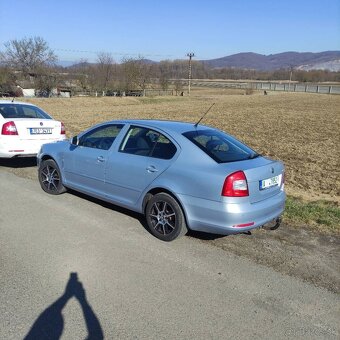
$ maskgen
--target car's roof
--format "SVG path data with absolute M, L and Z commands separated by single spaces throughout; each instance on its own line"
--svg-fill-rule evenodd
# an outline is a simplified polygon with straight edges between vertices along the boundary
M 141 119 L 137 120 L 135 119 L 129 120 L 117 120 L 109 122 L 111 123 L 118 123 L 118 122 L 126 124 L 139 124 L 148 126 L 148 127 L 161 129 L 165 131 L 171 131 L 179 133 L 181 133 L 192 130 L 196 127 L 194 123 L 176 121 L 166 120 L 155 120 Z M 198 127 L 202 129 L 210 129 L 212 128 L 204 125 L 199 125 Z
M 9 104 L 22 105 L 26 105 L 35 106 L 34 104 L 18 101 L 6 100 L 0 100 L 0 104 Z

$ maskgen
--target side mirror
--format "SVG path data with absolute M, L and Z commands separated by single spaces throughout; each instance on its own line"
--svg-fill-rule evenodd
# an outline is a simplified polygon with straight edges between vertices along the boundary
M 71 144 L 76 146 L 80 143 L 79 142 L 78 136 L 75 136 L 71 138 Z

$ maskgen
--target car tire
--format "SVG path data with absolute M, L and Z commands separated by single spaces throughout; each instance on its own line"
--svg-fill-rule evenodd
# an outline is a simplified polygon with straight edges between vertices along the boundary
M 39 182 L 42 189 L 46 192 L 50 194 L 57 195 L 64 193 L 66 189 L 62 183 L 60 171 L 58 166 L 54 160 L 49 159 L 41 162 L 38 171 Z
M 153 196 L 148 202 L 146 207 L 145 214 L 146 220 L 151 233 L 156 237 L 161 240 L 169 242 L 174 240 L 186 234 L 188 230 L 186 224 L 184 215 L 182 209 L 177 201 L 173 197 L 166 193 L 158 193 Z

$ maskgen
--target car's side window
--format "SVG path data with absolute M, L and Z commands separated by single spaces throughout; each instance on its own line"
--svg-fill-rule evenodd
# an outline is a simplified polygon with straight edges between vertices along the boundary
M 123 126 L 122 124 L 108 124 L 110 125 L 101 126 L 90 131 L 81 137 L 78 144 L 80 146 L 105 150 L 107 150 L 110 148 Z
M 156 131 L 151 129 L 141 127 L 131 126 L 124 139 L 120 147 L 119 151 L 125 153 L 151 157 L 163 159 L 171 159 L 177 151 L 176 147 L 168 138 Z

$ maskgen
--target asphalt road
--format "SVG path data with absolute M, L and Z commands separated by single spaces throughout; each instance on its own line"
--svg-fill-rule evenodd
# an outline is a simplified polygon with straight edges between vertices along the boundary
M 271 269 L 234 255 L 193 238 L 185 237 L 171 243 L 164 243 L 151 236 L 135 215 L 69 193 L 59 196 L 51 196 L 44 193 L 36 181 L 21 178 L 0 169 L 0 339 L 60 339 L 85 339 L 169 339 L 337 339 L 339 335 L 339 296 L 291 277 L 280 274 Z

